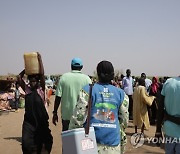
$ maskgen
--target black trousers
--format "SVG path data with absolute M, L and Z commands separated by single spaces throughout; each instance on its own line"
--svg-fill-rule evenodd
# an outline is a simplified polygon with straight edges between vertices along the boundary
M 70 120 L 63 120 L 62 118 L 62 131 L 64 131 L 68 130 L 69 126 Z
M 133 116 L 132 118 L 133 114 L 133 102 L 132 95 L 128 95 L 129 101 L 129 109 L 128 107 L 129 115 L 129 119 L 132 120 Z
M 150 120 L 150 124 L 152 124 L 152 125 L 156 123 L 157 109 L 156 103 L 156 99 L 155 99 L 152 104 L 151 106 L 147 106 L 149 119 Z

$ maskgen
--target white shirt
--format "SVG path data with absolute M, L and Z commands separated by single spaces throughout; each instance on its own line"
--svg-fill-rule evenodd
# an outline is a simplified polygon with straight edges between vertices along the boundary
M 152 81 L 150 79 L 146 78 L 145 81 L 146 90 L 148 90 L 152 83 Z
M 129 77 L 128 78 L 127 76 L 123 78 L 122 82 L 122 86 L 124 90 L 127 95 L 132 95 L 133 93 L 133 80 L 131 76 Z

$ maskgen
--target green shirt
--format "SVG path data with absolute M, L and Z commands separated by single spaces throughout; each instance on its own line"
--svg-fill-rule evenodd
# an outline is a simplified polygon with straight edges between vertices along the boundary
M 82 88 L 83 87 L 88 84 L 91 83 L 91 79 L 86 75 L 82 73 L 79 71 L 73 70 L 73 71 L 63 74 L 60 79 L 56 90 L 56 96 L 62 97 L 61 98 L 61 115 L 63 120 L 70 120 L 73 113 L 73 111 L 77 102 L 79 93 Z

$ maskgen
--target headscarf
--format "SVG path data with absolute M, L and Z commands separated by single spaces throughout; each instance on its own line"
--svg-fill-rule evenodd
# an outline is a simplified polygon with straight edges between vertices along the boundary
M 157 77 L 153 77 L 152 80 L 152 86 L 151 84 L 152 91 L 155 95 L 156 94 L 158 90 L 159 86 Z

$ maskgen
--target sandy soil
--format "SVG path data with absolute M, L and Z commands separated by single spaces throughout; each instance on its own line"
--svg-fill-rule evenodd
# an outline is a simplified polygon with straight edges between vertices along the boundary
M 23 117 L 24 113 L 24 109 L 19 109 L 21 110 L 17 113 L 13 112 L 6 112 L 0 113 L 0 153 L 3 154 L 20 154 L 22 153 L 21 148 L 21 136 Z M 148 153 L 157 154 L 164 153 L 164 150 L 161 148 L 152 143 L 148 143 L 148 141 L 144 141 L 146 142 L 140 147 L 136 148 L 131 144 L 130 140 L 132 135 L 134 131 L 134 127 L 133 126 L 132 121 L 130 121 L 129 126 L 126 131 L 127 133 L 128 138 L 128 142 L 126 148 L 126 154 L 133 153 L 137 153 L 141 154 L 144 153 Z M 54 144 L 53 142 L 52 154 L 60 154 L 62 153 L 61 148 L 61 135 L 60 137 L 61 131 L 61 125 L 60 121 L 56 127 L 52 123 L 52 113 L 54 101 L 54 96 L 52 96 L 51 99 L 51 103 L 48 109 L 49 113 L 50 121 L 49 119 L 50 127 L 54 139 L 53 140 Z M 154 137 L 155 127 L 153 126 L 152 125 L 149 131 L 145 131 L 145 134 L 150 137 Z

